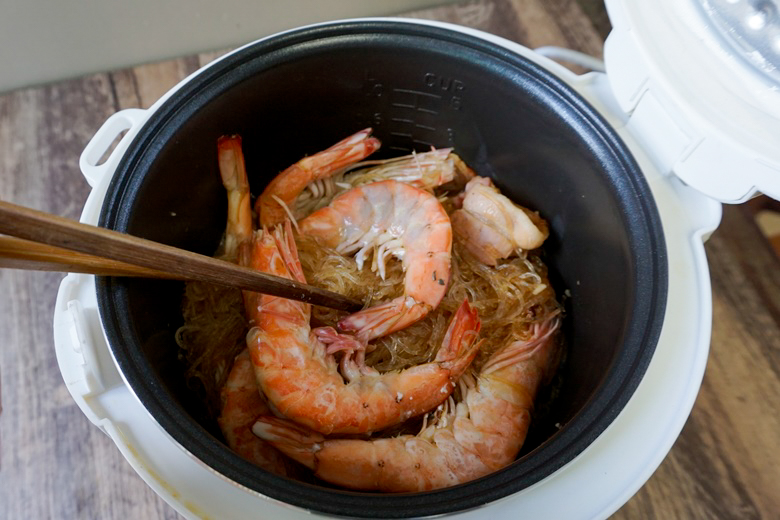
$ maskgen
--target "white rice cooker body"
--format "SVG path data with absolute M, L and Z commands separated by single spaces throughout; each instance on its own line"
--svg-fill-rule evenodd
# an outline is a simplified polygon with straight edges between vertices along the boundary
M 620 507 L 647 481 L 671 448 L 691 410 L 702 380 L 709 348 L 712 314 L 711 289 L 703 242 L 720 222 L 721 208 L 719 201 L 742 201 L 758 188 L 778 196 L 777 182 L 768 184 L 765 169 L 776 167 L 773 156 L 747 150 L 742 143 L 694 112 L 684 98 L 669 93 L 669 81 L 656 79 L 656 55 L 644 51 L 634 24 L 646 14 L 632 2 L 614 0 L 606 2 L 616 28 L 606 45 L 607 74 L 593 72 L 580 76 L 527 48 L 489 34 L 444 23 L 409 20 L 405 22 L 430 25 L 471 34 L 507 48 L 555 73 L 599 110 L 629 147 L 646 177 L 660 213 L 666 241 L 669 269 L 669 293 L 663 328 L 652 361 L 632 398 L 611 425 L 579 456 L 543 480 L 515 494 L 472 511 L 453 514 L 456 518 L 541 518 L 574 519 L 606 518 Z M 68 390 L 87 417 L 112 438 L 126 459 L 153 490 L 185 517 L 309 519 L 313 513 L 274 500 L 234 483 L 196 459 L 166 433 L 132 393 L 111 356 L 98 313 L 94 276 L 70 273 L 62 282 L 58 294 L 54 317 L 56 355 Z M 79 166 L 93 189 L 85 205 L 80 221 L 96 225 L 109 182 L 124 151 L 148 118 L 188 77 L 148 110 L 124 110 L 109 118 L 86 147 Z M 712 164 L 698 155 L 726 142 L 730 147 L 726 151 L 742 170 L 758 171 L 757 175 L 731 182 L 706 176 L 691 165 Z M 106 162 L 98 164 L 99 159 L 123 131 L 127 131 Z M 642 60 L 630 60 L 637 52 Z

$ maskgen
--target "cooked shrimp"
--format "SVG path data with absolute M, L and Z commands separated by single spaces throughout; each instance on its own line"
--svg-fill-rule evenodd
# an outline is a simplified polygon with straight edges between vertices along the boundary
M 310 306 L 303 303 L 262 294 L 252 316 L 254 326 L 248 334 L 248 344 L 259 386 L 277 411 L 285 417 L 323 433 L 364 433 L 382 429 L 428 411 L 447 399 L 454 387 L 454 382 L 470 364 L 478 350 L 475 341 L 480 325 L 479 318 L 466 301 L 453 316 L 447 333 L 434 360 L 399 371 L 380 374 L 367 367 L 348 364 L 346 372 L 350 380 L 346 382 L 339 372 L 334 356 L 327 352 L 328 348 L 310 328 Z M 288 229 L 277 228 L 270 233 L 257 234 L 252 256 L 252 267 L 261 271 L 288 278 L 297 267 L 297 251 Z
M 452 226 L 457 236 L 461 238 L 469 251 L 478 259 L 488 265 L 495 265 L 499 259 L 509 257 L 518 250 L 530 250 L 540 247 L 549 234 L 547 224 L 538 214 L 515 204 L 497 189 L 487 177 L 476 177 L 467 184 L 461 208 L 451 215 Z
M 312 182 L 332 175 L 343 168 L 361 160 L 380 148 L 380 142 L 376 138 L 370 137 L 371 129 L 367 128 L 339 142 L 327 149 L 302 159 L 279 174 L 270 182 L 256 202 L 255 209 L 263 226 L 272 226 L 280 223 L 289 217 L 287 212 L 293 205 L 299 194 Z
M 283 475 L 287 474 L 284 457 L 279 451 L 252 434 L 251 427 L 257 417 L 272 413 L 264 397 L 259 391 L 254 376 L 254 371 L 248 352 L 245 348 L 234 360 L 232 367 L 220 392 L 220 414 L 217 420 L 228 446 L 240 456 L 269 471 Z M 218 138 L 218 160 L 220 175 L 228 196 L 228 215 L 224 241 L 223 257 L 245 266 L 249 261 L 249 250 L 253 233 L 249 186 L 240 136 L 234 135 Z M 254 305 L 254 300 L 245 300 L 245 306 Z
M 401 260 L 405 272 L 404 295 L 345 317 L 337 324 L 342 331 L 356 332 L 360 340 L 365 342 L 404 328 L 421 319 L 439 304 L 445 294 L 450 274 L 452 231 L 448 215 L 436 197 L 426 191 L 392 180 L 387 180 L 364 185 L 350 190 L 333 199 L 330 205 L 315 212 L 299 223 L 301 233 L 317 238 L 323 244 L 345 255 L 354 253 L 358 266 L 361 270 L 367 257 L 373 252 L 373 267 L 384 280 L 386 256 L 392 255 Z
M 250 199 L 250 193 L 242 147 L 242 139 L 239 135 L 221 136 L 217 141 L 219 171 L 228 196 L 228 214 L 224 245 L 224 256 L 229 259 L 234 260 L 239 258 L 239 251 L 246 246 L 251 238 L 253 229 Z
M 221 413 L 217 420 L 220 428 L 229 447 L 240 456 L 262 468 L 277 474 L 286 475 L 287 469 L 284 456 L 274 447 L 255 436 L 250 429 L 259 416 L 268 415 L 272 412 L 259 390 L 255 378 L 254 371 L 248 351 L 244 350 L 235 359 L 225 384 L 221 390 Z
M 310 468 L 317 477 L 334 484 L 354 489 L 393 492 L 417 492 L 452 486 L 478 478 L 510 464 L 516 457 L 524 441 L 529 426 L 534 397 L 542 382 L 549 376 L 557 361 L 558 343 L 555 333 L 559 325 L 558 317 L 552 317 L 535 330 L 535 335 L 528 341 L 513 342 L 494 354 L 483 367 L 476 380 L 466 376 L 461 380 L 465 395 L 462 401 L 441 415 L 435 423 L 427 426 L 416 436 L 408 435 L 367 440 L 357 439 L 329 439 L 292 422 L 274 417 L 262 417 L 253 427 L 253 432 L 275 446 L 288 456 Z

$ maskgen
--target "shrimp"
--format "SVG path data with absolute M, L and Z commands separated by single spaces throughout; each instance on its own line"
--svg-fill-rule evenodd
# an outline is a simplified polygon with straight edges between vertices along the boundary
M 300 231 L 319 240 L 322 244 L 346 255 L 354 253 L 359 268 L 362 269 L 367 256 L 373 251 L 373 267 L 385 279 L 385 258 L 390 255 L 400 258 L 405 272 L 403 295 L 392 300 L 357 312 L 340 320 L 338 326 L 343 331 L 355 332 L 359 340 L 365 342 L 404 328 L 421 319 L 437 306 L 445 295 L 450 275 L 451 261 L 452 230 L 449 217 L 439 201 L 430 193 L 393 180 L 385 180 L 354 188 L 336 197 L 330 205 L 315 212 L 300 222 Z
M 228 446 L 240 456 L 261 467 L 276 474 L 287 475 L 285 460 L 279 451 L 252 434 L 251 427 L 257 417 L 271 413 L 264 396 L 260 393 L 254 378 L 254 371 L 248 352 L 245 348 L 234 360 L 232 367 L 220 392 L 220 414 L 217 421 Z M 228 196 L 228 214 L 222 254 L 227 259 L 246 266 L 249 261 L 249 250 L 253 233 L 249 186 L 242 149 L 241 136 L 222 136 L 217 141 L 219 172 Z M 254 298 L 245 298 L 245 306 L 254 305 Z
M 519 249 L 530 250 L 540 247 L 549 234 L 547 223 L 537 214 L 515 204 L 497 189 L 487 177 L 476 177 L 466 184 L 465 196 L 462 201 L 462 208 L 451 214 L 451 222 L 456 235 L 461 238 L 469 251 L 479 260 L 488 265 L 495 266 L 499 259 L 507 258 Z
M 454 383 L 471 363 L 477 351 L 475 339 L 481 325 L 476 313 L 465 300 L 454 315 L 435 360 L 399 371 L 380 373 L 355 363 L 346 362 L 347 383 L 339 372 L 334 355 L 328 353 L 328 345 L 345 338 L 326 338 L 327 332 L 318 334 L 310 328 L 310 306 L 303 303 L 262 294 L 252 316 L 253 327 L 248 334 L 248 344 L 258 384 L 273 406 L 281 415 L 322 433 L 365 433 L 382 429 L 428 411 L 447 399 L 454 387 Z M 271 232 L 256 234 L 251 266 L 261 271 L 288 278 L 298 269 L 297 252 L 288 224 L 285 228 L 277 227 Z
M 372 439 L 329 439 L 292 422 L 274 417 L 261 417 L 253 427 L 253 432 L 293 459 L 313 470 L 316 476 L 328 482 L 351 489 L 393 492 L 419 492 L 451 486 L 473 480 L 505 467 L 515 459 L 524 441 L 529 427 L 534 397 L 541 384 L 550 376 L 558 358 L 558 341 L 555 333 L 559 325 L 557 317 L 550 317 L 541 326 L 537 325 L 531 340 L 512 342 L 491 356 L 476 379 L 464 376 L 461 380 L 465 395 L 460 403 L 450 406 L 433 425 L 425 425 L 420 434 Z
M 371 128 L 366 128 L 326 149 L 311 156 L 306 157 L 289 167 L 274 178 L 265 189 L 256 202 L 255 209 L 259 215 L 261 225 L 269 227 L 280 223 L 288 218 L 288 208 L 292 207 L 299 194 L 313 181 L 331 176 L 342 168 L 359 161 L 376 151 L 380 146 L 380 141 L 370 136 Z
M 250 193 L 242 147 L 242 138 L 237 135 L 219 137 L 217 142 L 219 171 L 228 196 L 228 211 L 227 226 L 224 243 L 224 257 L 234 261 L 240 257 L 239 252 L 245 248 L 251 238 L 253 230 L 250 197 Z
M 274 447 L 255 436 L 250 429 L 259 416 L 271 414 L 271 410 L 259 390 L 255 379 L 253 366 L 246 348 L 235 359 L 225 384 L 220 391 L 221 405 L 221 413 L 217 420 L 220 428 L 229 447 L 240 456 L 264 469 L 280 475 L 287 475 L 288 472 L 284 456 Z

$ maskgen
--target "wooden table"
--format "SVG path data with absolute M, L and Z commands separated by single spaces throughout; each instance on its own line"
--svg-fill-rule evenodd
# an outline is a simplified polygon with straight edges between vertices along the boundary
M 649 519 L 776 518 L 780 515 L 780 271 L 778 261 L 755 226 L 748 208 L 726 207 L 722 225 L 707 244 L 713 283 L 714 325 L 711 355 L 698 401 L 678 441 L 649 482 L 613 518 Z M 53 352 L 52 319 L 54 300 L 61 275 L 4 270 L 0 274 L 0 404 L 0 519 L 96 518 L 178 518 L 177 514 L 148 488 L 124 460 L 112 442 L 83 416 L 65 389 Z M 0 198 L 76 219 L 89 191 L 78 169 L 78 157 L 85 144 L 109 115 L 126 107 L 147 107 L 181 78 L 217 56 L 219 52 L 96 75 L 0 95 Z M 416 17 L 446 20 L 483 29 L 530 46 L 560 45 L 600 56 L 608 25 L 600 2 L 592 0 L 481 0 L 412 13 Z

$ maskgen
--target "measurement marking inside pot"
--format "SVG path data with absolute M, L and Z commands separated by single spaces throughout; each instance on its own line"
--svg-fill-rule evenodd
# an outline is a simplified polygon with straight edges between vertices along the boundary
M 411 153 L 412 150 L 410 148 L 401 146 L 389 146 L 388 148 L 391 150 L 398 151 L 403 152 L 401 153 L 407 154 Z
M 391 136 L 404 139 L 410 141 L 414 145 L 418 146 L 410 146 L 406 147 L 400 146 L 390 146 L 389 149 L 400 150 L 405 150 L 408 152 L 415 148 L 421 146 L 427 148 L 433 148 L 435 147 L 433 143 L 419 139 L 414 138 L 414 137 L 411 133 L 395 132 L 390 132 Z
M 391 102 L 391 106 L 398 108 L 409 108 L 421 112 L 435 115 L 439 112 L 427 106 L 420 105 L 433 105 L 441 102 L 443 96 L 407 89 L 392 89 L 394 99 Z
M 411 125 L 418 129 L 420 129 L 435 132 L 436 128 L 428 125 L 424 125 L 416 122 L 412 119 L 403 118 L 395 117 L 391 117 L 389 121 L 396 123 L 401 123 Z
M 436 99 L 437 100 L 441 100 L 443 96 L 439 95 L 410 89 L 393 89 L 394 92 L 404 94 L 409 94 Z

